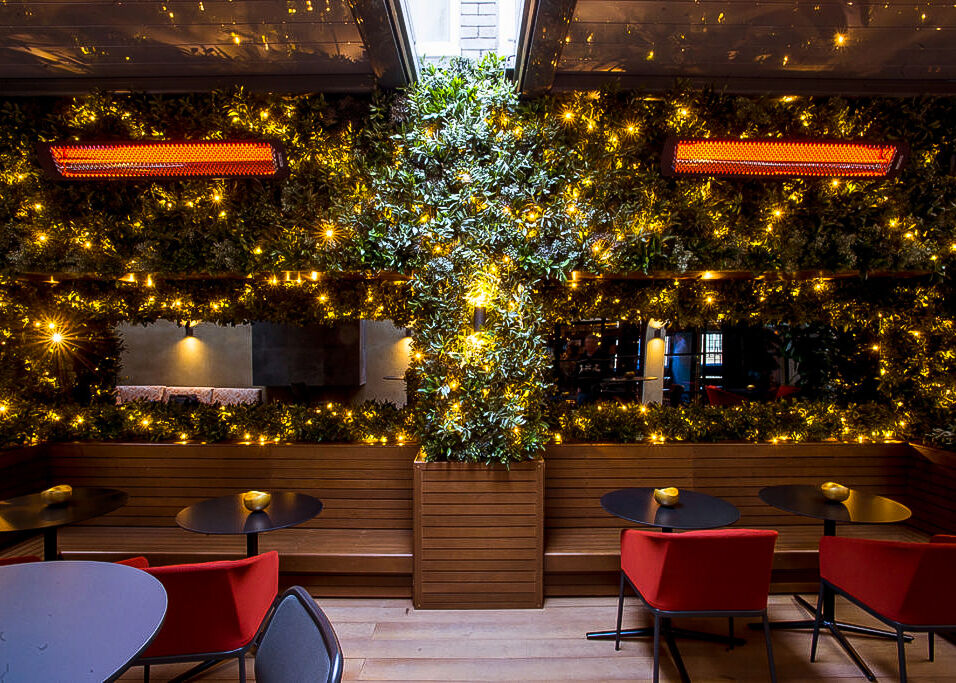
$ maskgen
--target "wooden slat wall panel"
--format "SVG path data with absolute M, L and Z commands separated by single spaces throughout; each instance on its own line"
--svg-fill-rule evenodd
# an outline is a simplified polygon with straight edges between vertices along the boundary
M 956 453 L 930 447 L 914 445 L 913 467 L 910 471 L 907 504 L 913 511 L 913 525 L 928 533 L 956 533 Z
M 510 469 L 465 463 L 414 463 L 414 603 L 417 608 L 454 609 L 509 607 L 542 607 L 543 597 L 544 461 L 512 465 Z
M 412 464 L 417 447 L 322 444 L 318 445 L 154 444 L 79 443 L 50 445 L 52 480 L 77 486 L 112 486 L 129 492 L 129 503 L 114 513 L 62 530 L 60 546 L 65 558 L 114 560 L 134 554 L 146 554 L 154 565 L 194 562 L 242 556 L 244 546 L 241 537 L 216 538 L 182 531 L 175 524 L 174 517 L 181 508 L 207 498 L 253 489 L 292 490 L 317 496 L 325 505 L 320 516 L 295 528 L 262 535 L 259 548 L 280 550 L 282 582 L 304 584 L 315 596 L 410 597 L 412 572 Z
M 325 529 L 411 529 L 411 464 L 417 448 L 409 446 L 322 445 L 213 445 L 77 443 L 51 446 L 53 478 L 72 485 L 119 487 L 130 494 L 129 504 L 113 513 L 85 523 L 97 526 L 171 526 L 178 510 L 201 499 L 253 489 L 292 490 L 317 496 L 325 505 L 321 514 L 300 528 Z
M 913 452 L 908 444 L 816 444 L 719 444 L 611 445 L 579 444 L 551 445 L 546 452 L 546 595 L 612 595 L 617 593 L 616 569 L 619 565 L 618 528 L 637 527 L 607 513 L 598 504 L 603 493 L 623 487 L 642 486 L 689 488 L 726 499 L 741 509 L 740 527 L 781 529 L 774 566 L 774 589 L 808 586 L 815 579 L 816 547 L 823 525 L 773 508 L 761 502 L 757 494 L 762 487 L 779 484 L 816 484 L 831 480 L 909 503 Z M 947 517 L 955 505 L 943 493 L 953 491 L 954 481 L 936 473 L 942 466 L 930 463 L 923 469 L 937 475 L 937 484 L 926 486 L 936 493 L 926 507 L 926 516 Z M 858 530 L 871 537 L 890 536 L 907 540 L 919 540 L 923 535 L 900 528 L 870 527 Z
M 33 446 L 31 447 L 6 449 L 0 450 L 0 500 L 36 492 L 47 488 L 50 484 L 49 470 L 50 466 L 48 450 L 45 446 Z M 0 533 L 0 549 L 10 549 L 8 553 L 0 554 L 2 556 L 33 554 L 42 556 L 42 539 L 38 540 L 38 552 L 33 552 L 33 545 L 26 546 L 22 542 L 32 537 L 30 533 Z
M 48 487 L 49 475 L 49 460 L 47 448 L 43 446 L 34 446 L 23 448 L 17 448 L 0 450 L 0 500 L 35 492 Z

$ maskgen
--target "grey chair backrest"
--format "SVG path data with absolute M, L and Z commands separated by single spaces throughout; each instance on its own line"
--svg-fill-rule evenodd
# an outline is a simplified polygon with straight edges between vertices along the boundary
M 274 609 L 260 636 L 254 667 L 257 683 L 340 683 L 343 670 L 343 656 L 339 642 L 330 622 L 305 589 L 294 585 L 277 598 Z

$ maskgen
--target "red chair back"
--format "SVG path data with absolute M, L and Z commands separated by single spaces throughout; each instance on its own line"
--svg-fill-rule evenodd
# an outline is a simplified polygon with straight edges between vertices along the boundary
M 269 552 L 240 560 L 154 567 L 145 570 L 159 580 L 167 590 L 168 604 L 165 620 L 154 641 L 142 656 L 146 658 L 233 651 L 247 645 L 255 635 L 277 594 L 279 561 L 277 551 Z
M 709 404 L 716 406 L 730 406 L 741 405 L 745 403 L 744 398 L 715 386 L 707 386 L 705 389 Z
M 837 537 L 822 537 L 820 544 L 820 560 L 821 576 L 878 613 L 895 621 L 913 626 L 956 625 L 956 582 L 952 581 L 956 573 L 956 543 L 911 543 Z
M 0 558 L 0 566 L 5 566 L 33 562 L 40 562 L 42 558 L 35 556 L 30 555 L 26 556 L 19 556 L 4 558 Z
M 676 611 L 759 611 L 766 607 L 774 548 L 778 533 L 770 530 L 728 529 L 675 533 L 649 532 L 627 529 L 621 532 L 621 555 L 622 569 L 646 601 L 655 608 Z
M 148 559 L 144 556 L 137 556 L 114 562 L 117 564 L 128 566 L 139 569 L 147 569 L 149 566 Z
M 780 385 L 777 389 L 774 395 L 774 399 L 781 400 L 793 395 L 799 392 L 799 388 L 795 386 L 787 385 Z

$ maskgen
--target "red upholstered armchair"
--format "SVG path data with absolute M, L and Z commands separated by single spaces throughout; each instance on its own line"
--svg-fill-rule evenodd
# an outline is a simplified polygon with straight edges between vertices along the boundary
M 245 653 L 250 647 L 277 594 L 279 561 L 277 552 L 273 551 L 240 560 L 166 566 L 145 569 L 162 583 L 167 593 L 168 605 L 164 623 L 150 646 L 135 663 L 144 666 L 147 681 L 151 664 L 197 661 L 203 662 L 185 675 L 193 675 L 225 659 L 236 657 L 239 661 L 239 681 L 245 681 Z
M 709 404 L 715 406 L 734 406 L 743 404 L 747 401 L 743 397 L 715 386 L 707 385 L 705 390 Z
M 770 632 L 766 609 L 774 547 L 777 536 L 777 531 L 730 529 L 698 531 L 675 534 L 624 529 L 621 534 L 621 562 L 622 570 L 618 611 L 616 649 L 620 649 L 620 639 L 625 580 L 629 583 L 654 616 L 654 682 L 659 680 L 659 648 L 662 619 L 678 616 L 748 617 L 760 616 L 763 620 L 771 680 L 776 681 Z
M 929 660 L 934 660 L 934 631 L 956 629 L 956 585 L 953 581 L 956 568 L 956 537 L 935 536 L 930 543 L 910 543 L 823 536 L 820 542 L 820 561 L 821 589 L 811 647 L 810 660 L 814 661 L 821 622 L 823 587 L 827 585 L 866 611 L 896 629 L 900 679 L 906 681 L 904 631 L 925 631 L 929 633 Z M 834 636 L 842 637 L 837 628 Z

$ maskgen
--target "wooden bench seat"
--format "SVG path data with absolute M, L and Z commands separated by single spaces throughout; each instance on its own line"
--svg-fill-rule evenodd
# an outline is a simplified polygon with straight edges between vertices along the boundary
M 412 535 L 411 530 L 327 529 L 284 529 L 259 535 L 260 551 L 277 550 L 280 555 L 280 580 L 283 585 L 297 584 L 306 586 L 314 595 L 324 597 L 374 594 L 378 597 L 411 597 Z M 240 558 L 245 556 L 245 540 L 242 536 L 206 535 L 189 532 L 176 527 L 130 527 L 76 526 L 60 529 L 59 546 L 62 559 L 112 561 L 143 554 L 155 566 Z
M 546 594 L 550 596 L 569 595 L 616 595 L 620 562 L 620 530 L 616 528 L 553 528 L 546 531 L 544 565 Z M 772 592 L 789 592 L 808 589 L 815 579 L 818 565 L 817 559 L 819 538 L 822 534 L 822 524 L 781 526 L 774 557 Z M 847 537 L 916 542 L 927 541 L 930 535 L 912 527 L 903 525 L 842 525 L 837 532 Z

